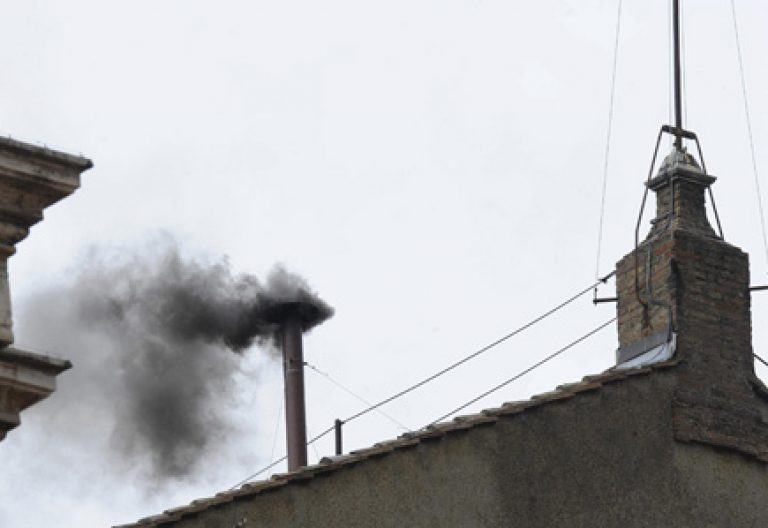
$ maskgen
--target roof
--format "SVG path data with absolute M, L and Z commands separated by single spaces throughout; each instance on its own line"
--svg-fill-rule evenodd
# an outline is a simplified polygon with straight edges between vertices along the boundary
M 114 528 L 144 528 L 161 526 L 221 505 L 267 492 L 333 472 L 345 467 L 365 462 L 370 459 L 382 457 L 452 433 L 495 424 L 501 418 L 510 417 L 548 405 L 569 400 L 582 394 L 600 390 L 603 386 L 676 366 L 680 360 L 673 359 L 667 361 L 639 368 L 622 370 L 610 369 L 600 374 L 587 376 L 577 383 L 560 385 L 553 391 L 537 395 L 528 400 L 505 403 L 497 408 L 486 409 L 476 414 L 460 416 L 449 422 L 438 423 L 417 431 L 405 433 L 396 439 L 382 442 L 344 455 L 323 458 L 318 464 L 301 468 L 297 471 L 272 475 L 271 479 L 242 485 L 240 488 L 219 493 L 213 497 L 194 500 L 188 505 L 170 509 L 158 515 L 144 518 L 135 523 L 121 525 Z

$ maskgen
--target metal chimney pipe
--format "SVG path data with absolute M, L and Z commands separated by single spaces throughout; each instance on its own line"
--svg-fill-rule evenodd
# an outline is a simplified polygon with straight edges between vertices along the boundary
M 267 316 L 268 321 L 278 326 L 279 343 L 283 356 L 286 421 L 286 436 L 288 471 L 294 471 L 307 465 L 307 445 L 304 376 L 303 346 L 302 337 L 304 331 L 319 323 L 322 319 L 319 308 L 311 303 L 296 301 L 278 303 L 269 310 Z
M 288 470 L 292 471 L 307 465 L 307 450 L 306 419 L 304 385 L 304 365 L 301 321 L 296 317 L 290 317 L 284 321 L 281 331 L 281 341 L 283 356 L 284 382 L 285 397 Z

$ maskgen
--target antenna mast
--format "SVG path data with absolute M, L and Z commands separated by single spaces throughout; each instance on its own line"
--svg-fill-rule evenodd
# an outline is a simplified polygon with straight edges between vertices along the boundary
M 675 118 L 675 140 L 674 145 L 677 151 L 682 151 L 682 132 L 683 128 L 682 117 L 681 73 L 681 56 L 680 33 L 680 23 L 679 0 L 673 0 L 673 44 L 674 66 L 674 96 Z

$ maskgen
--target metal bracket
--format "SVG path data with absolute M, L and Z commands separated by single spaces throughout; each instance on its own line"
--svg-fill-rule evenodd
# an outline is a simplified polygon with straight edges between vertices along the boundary
M 686 139 L 698 141 L 696 134 L 694 132 L 680 128 L 677 128 L 670 125 L 662 125 L 662 131 L 675 136 L 680 136 Z
M 601 303 L 616 302 L 618 301 L 618 297 L 604 298 L 598 298 L 597 293 L 599 285 L 596 285 L 594 289 L 593 300 L 593 304 L 596 305 Z M 616 270 L 614 270 L 606 276 L 599 278 L 599 282 L 603 284 L 607 284 L 608 280 L 616 275 Z
M 596 304 L 607 303 L 618 302 L 618 297 L 610 297 L 608 298 L 594 298 L 593 300 L 593 304 L 598 305 Z

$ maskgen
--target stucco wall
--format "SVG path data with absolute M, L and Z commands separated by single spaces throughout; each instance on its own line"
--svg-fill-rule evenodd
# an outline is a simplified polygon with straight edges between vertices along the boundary
M 574 527 L 697 527 L 742 528 L 768 525 L 768 474 L 765 464 L 736 453 L 677 441 L 673 439 L 671 402 L 677 380 L 673 369 L 608 385 L 596 391 L 505 418 L 494 424 L 454 433 L 342 469 L 216 507 L 168 525 L 180 528 L 293 528 L 346 527 L 387 528 L 418 527 L 422 528 L 523 527 L 531 528 Z
M 768 526 L 768 466 L 738 453 L 695 444 L 678 444 L 675 453 L 674 462 L 679 474 L 678 487 L 674 493 L 682 507 L 676 518 L 688 523 L 676 526 L 697 526 L 701 528 L 752 527 L 758 528 Z

